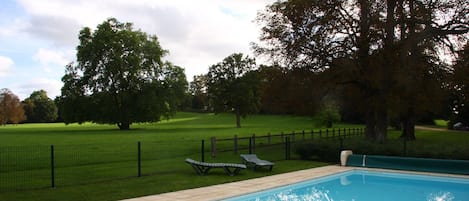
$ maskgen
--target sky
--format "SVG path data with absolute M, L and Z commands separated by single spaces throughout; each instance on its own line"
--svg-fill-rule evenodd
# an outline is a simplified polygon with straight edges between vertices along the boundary
M 60 79 L 64 74 L 66 65 L 75 60 L 79 31 L 85 27 L 94 28 L 112 16 L 121 22 L 132 22 L 135 29 L 139 29 L 149 34 L 157 36 L 161 45 L 164 49 L 169 50 L 169 54 L 164 59 L 184 68 L 187 77 L 190 82 L 193 76 L 207 73 L 209 66 L 217 63 L 233 53 L 241 53 L 253 56 L 249 43 L 258 41 L 260 34 L 260 28 L 254 21 L 258 11 L 262 10 L 276 0 L 49 0 L 45 1 L 31 0 L 0 0 L 0 88 L 8 88 L 23 101 L 34 91 L 43 89 L 47 91 L 49 97 L 53 99 L 60 94 L 60 90 L 63 84 Z

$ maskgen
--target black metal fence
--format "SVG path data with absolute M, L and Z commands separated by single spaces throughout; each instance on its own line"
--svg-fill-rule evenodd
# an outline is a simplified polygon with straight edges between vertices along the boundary
M 104 143 L 100 144 L 68 145 L 33 146 L 14 146 L 0 147 L 0 191 L 9 191 L 55 187 L 75 185 L 109 181 L 111 180 L 156 174 L 170 170 L 175 171 L 185 168 L 183 161 L 187 157 L 199 158 L 201 154 L 200 145 L 200 141 L 171 141 L 170 143 L 166 142 L 142 142 L 111 144 Z M 174 143 L 178 143 L 178 150 L 174 150 Z
M 355 136 L 362 136 L 364 133 L 364 128 L 343 128 L 337 129 L 333 129 L 329 129 L 305 131 L 305 130 L 297 132 L 293 131 L 290 133 L 286 133 L 282 132 L 278 134 L 269 134 L 260 136 L 255 134 L 248 137 L 239 137 L 236 135 L 231 138 L 221 138 L 211 137 L 210 142 L 210 153 L 212 157 L 217 157 L 221 153 L 232 152 L 237 155 L 240 152 L 245 152 L 250 153 L 262 151 L 269 152 L 270 148 L 276 147 L 275 150 L 281 149 L 285 150 L 285 159 L 289 159 L 290 152 L 293 145 L 297 142 L 313 141 L 321 139 L 334 139 L 339 140 L 339 146 L 342 147 L 342 140 Z

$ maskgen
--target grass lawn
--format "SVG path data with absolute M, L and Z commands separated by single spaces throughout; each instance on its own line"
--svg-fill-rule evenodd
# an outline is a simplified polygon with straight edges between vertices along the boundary
M 190 166 L 184 163 L 186 157 L 201 159 L 201 140 L 205 140 L 205 157 L 207 161 L 240 163 L 239 153 L 219 152 L 215 158 L 209 157 L 210 137 L 224 138 L 233 136 L 244 137 L 269 133 L 276 134 L 282 132 L 289 133 L 296 131 L 316 129 L 316 121 L 309 117 L 262 115 L 253 115 L 242 121 L 242 128 L 235 128 L 235 116 L 230 114 L 212 115 L 214 114 L 178 113 L 173 119 L 151 124 L 133 124 L 130 131 L 119 131 L 115 125 L 99 125 L 88 123 L 83 125 L 39 124 L 11 125 L 0 127 L 0 200 L 115 200 L 174 191 L 253 178 L 326 165 L 329 163 L 311 161 L 293 160 L 284 160 L 284 149 L 281 145 L 256 149 L 255 152 L 262 157 L 276 162 L 273 172 L 244 170 L 237 176 L 229 177 L 220 169 L 215 169 L 206 176 L 198 176 Z M 428 131 L 418 130 L 416 142 L 408 142 L 407 151 L 409 155 L 428 157 L 446 158 L 452 154 L 469 159 L 469 133 L 450 131 Z M 358 137 L 344 140 L 344 148 L 352 148 L 355 153 L 402 155 L 402 144 L 398 132 L 390 131 L 389 140 L 385 145 L 373 145 Z M 50 145 L 54 145 L 55 159 L 56 188 L 50 188 Z M 137 144 L 141 141 L 142 177 L 137 177 Z M 316 143 L 328 144 L 325 149 L 337 150 L 337 141 L 316 140 Z M 361 125 L 335 124 L 336 128 L 362 127 Z M 16 190 L 3 190 L 8 188 L 21 189 L 25 186 L 35 186 L 35 189 Z M 216 146 L 230 147 L 229 141 Z M 240 141 L 240 146 L 246 147 L 246 141 Z M 294 154 L 293 159 L 299 159 Z M 246 149 L 239 152 L 245 153 Z M 334 151 L 334 156 L 339 155 Z
M 443 128 L 448 128 L 448 124 L 449 122 L 448 120 L 444 120 L 438 119 L 439 120 L 434 120 L 435 126 Z
M 50 145 L 74 145 L 98 143 L 119 144 L 125 142 L 149 141 L 190 140 L 196 140 L 209 139 L 212 135 L 219 138 L 226 137 L 232 137 L 236 134 L 241 137 L 244 136 L 249 136 L 255 133 L 263 135 L 269 133 L 276 133 L 316 129 L 316 121 L 309 117 L 286 116 L 270 115 L 255 115 L 249 116 L 241 121 L 242 128 L 236 128 L 235 121 L 235 116 L 230 114 L 210 114 L 188 113 L 180 112 L 172 119 L 168 120 L 164 120 L 158 123 L 140 124 L 135 124 L 131 125 L 131 130 L 127 131 L 119 131 L 115 125 L 100 125 L 88 123 L 82 125 L 74 124 L 64 126 L 64 123 L 44 124 L 9 125 L 0 127 L 0 146 Z M 334 127 L 340 128 L 357 127 L 356 125 L 344 124 L 338 124 Z

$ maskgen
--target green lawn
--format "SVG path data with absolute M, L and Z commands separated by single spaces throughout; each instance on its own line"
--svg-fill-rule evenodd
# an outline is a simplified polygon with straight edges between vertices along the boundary
M 119 131 L 115 125 L 99 125 L 88 123 L 82 125 L 74 124 L 64 126 L 64 123 L 46 124 L 9 125 L 0 127 L 0 146 L 48 145 L 69 145 L 97 143 L 115 143 L 144 141 L 179 140 L 197 140 L 208 139 L 212 136 L 221 137 L 231 137 L 236 134 L 240 136 L 249 136 L 254 133 L 259 134 L 275 133 L 308 130 L 316 127 L 316 121 L 309 117 L 305 117 L 269 115 L 255 115 L 249 116 L 241 122 L 242 128 L 235 128 L 235 116 L 230 114 L 208 114 L 188 113 L 180 112 L 172 119 L 150 124 L 133 124 L 130 131 Z M 334 127 L 349 127 L 354 125 L 346 124 L 338 124 Z
M 285 160 L 285 150 L 283 145 L 256 147 L 255 152 L 262 157 L 276 162 L 273 172 L 244 170 L 240 175 L 232 177 L 226 176 L 222 170 L 215 170 L 206 176 L 198 176 L 189 165 L 183 163 L 186 157 L 201 159 L 201 141 L 205 140 L 205 157 L 206 161 L 240 162 L 239 153 L 247 153 L 246 149 L 234 152 L 222 150 L 232 148 L 232 141 L 224 141 L 217 144 L 219 152 L 215 158 L 210 157 L 210 137 L 229 138 L 234 136 L 245 137 L 256 135 L 274 134 L 316 129 L 316 121 L 309 117 L 262 115 L 253 115 L 242 121 L 243 128 L 235 129 L 235 116 L 230 114 L 219 114 L 178 113 L 173 119 L 151 124 L 133 124 L 130 131 L 119 131 L 115 125 L 99 125 L 88 123 L 83 125 L 39 124 L 11 125 L 0 127 L 0 200 L 115 200 L 167 192 L 241 180 L 326 165 L 329 163 L 298 160 L 299 156 L 292 153 L 294 160 Z M 449 158 L 456 156 L 469 159 L 469 133 L 452 131 L 417 131 L 417 142 L 407 142 L 407 155 L 425 157 Z M 385 145 L 376 145 L 365 141 L 360 137 L 344 139 L 343 148 L 351 148 L 356 153 L 371 154 L 402 155 L 403 145 L 398 132 L 390 131 L 389 140 Z M 320 140 L 316 138 L 314 142 L 322 148 L 330 152 L 327 158 L 338 157 L 338 140 Z M 55 161 L 55 188 L 50 188 L 51 182 L 50 157 L 51 145 L 54 145 Z M 137 142 L 141 142 L 142 177 L 137 177 Z M 362 125 L 336 124 L 335 128 L 363 127 Z M 239 147 L 247 148 L 248 140 L 239 140 Z M 266 145 L 266 140 L 257 140 L 255 144 Z M 294 144 L 292 151 L 298 149 Z M 332 163 L 338 162 L 333 158 Z
M 435 126 L 443 128 L 448 128 L 448 125 L 449 121 L 447 120 L 437 119 L 439 120 L 434 120 Z

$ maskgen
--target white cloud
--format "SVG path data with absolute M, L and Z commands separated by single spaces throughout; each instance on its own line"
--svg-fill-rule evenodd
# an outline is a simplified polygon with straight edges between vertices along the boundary
M 163 48 L 170 50 L 170 55 L 167 59 L 178 65 L 185 67 L 189 78 L 194 74 L 206 73 L 208 66 L 217 63 L 230 54 L 235 52 L 250 53 L 249 43 L 256 40 L 258 36 L 258 29 L 253 22 L 258 10 L 262 9 L 274 0 L 206 0 L 193 1 L 187 0 L 136 0 L 132 1 L 122 0 L 104 0 L 100 1 L 90 0 L 67 1 L 59 0 L 38 1 L 34 0 L 19 0 L 22 6 L 31 15 L 30 26 L 25 30 L 30 34 L 49 39 L 56 45 L 65 45 L 73 49 L 78 43 L 78 31 L 85 26 L 94 28 L 108 17 L 114 17 L 123 22 L 133 22 L 136 27 L 150 34 L 154 34 L 158 36 Z
M 18 86 L 18 92 L 19 92 L 18 96 L 23 98 L 29 97 L 30 94 L 34 91 L 40 90 L 44 90 L 46 91 L 49 98 L 54 99 L 55 97 L 60 95 L 61 91 L 60 91 L 63 84 L 62 82 L 54 79 L 40 78 L 34 78 Z
M 47 72 L 51 72 L 54 67 L 57 67 L 62 68 L 71 61 L 70 59 L 66 57 L 65 53 L 63 51 L 47 50 L 49 49 L 40 48 L 33 57 L 33 60 L 38 61 L 45 70 Z
M 3 56 L 0 56 L 0 77 L 4 77 L 10 74 L 13 69 L 14 64 L 15 64 L 13 60 L 11 58 Z
M 76 45 L 78 41 L 78 33 L 80 26 L 78 22 L 66 16 L 35 15 L 33 15 L 30 20 L 28 26 L 24 27 L 24 31 L 33 36 L 44 39 L 49 40 L 56 46 L 61 47 L 72 47 Z
M 4 26 L 0 27 L 0 36 L 5 37 L 17 36 L 17 35 L 21 33 L 21 30 L 25 29 L 29 24 L 26 20 L 18 18 L 16 18 L 11 22 Z

